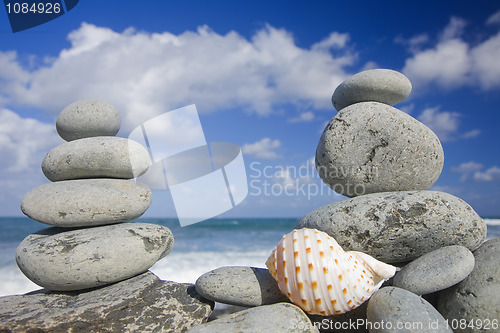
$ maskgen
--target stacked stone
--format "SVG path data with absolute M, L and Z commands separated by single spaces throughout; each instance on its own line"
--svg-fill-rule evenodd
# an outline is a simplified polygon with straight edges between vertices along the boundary
M 120 118 L 116 109 L 109 103 L 99 99 L 84 99 L 67 106 L 57 118 L 56 127 L 59 134 L 66 142 L 52 149 L 42 160 L 42 171 L 51 182 L 33 189 L 22 199 L 21 208 L 24 214 L 37 221 L 53 226 L 30 235 L 21 242 L 16 253 L 16 260 L 20 269 L 30 280 L 46 289 L 56 291 L 82 290 L 106 285 L 122 281 L 147 271 L 154 263 L 168 254 L 174 245 L 173 235 L 168 228 L 152 224 L 127 222 L 141 216 L 148 208 L 151 202 L 151 190 L 144 184 L 130 180 L 144 173 L 150 165 L 149 152 L 137 142 L 115 136 L 120 127 Z
M 411 82 L 402 74 L 391 70 L 375 69 L 356 74 L 339 85 L 332 96 L 332 102 L 339 112 L 330 121 L 323 132 L 316 151 L 316 167 L 322 180 L 335 191 L 351 198 L 319 208 L 306 215 L 297 223 L 296 228 L 315 228 L 332 235 L 345 250 L 362 251 L 384 262 L 405 266 L 394 277 L 393 286 L 382 288 L 371 297 L 366 310 L 367 319 L 372 322 L 420 322 L 428 326 L 431 322 L 440 327 L 436 331 L 449 332 L 444 317 L 451 326 L 452 321 L 477 319 L 476 313 L 492 319 L 498 317 L 498 309 L 486 315 L 484 308 L 492 309 L 493 298 L 485 297 L 483 301 L 474 300 L 475 310 L 452 311 L 465 308 L 459 299 L 460 288 L 451 296 L 448 288 L 456 285 L 473 273 L 476 251 L 486 238 L 486 224 L 466 202 L 448 193 L 428 190 L 440 176 L 444 161 L 443 149 L 437 136 L 424 124 L 392 106 L 406 98 L 411 90 Z M 439 303 L 438 311 L 419 295 Z
M 314 228 L 332 235 L 344 249 L 364 252 L 382 261 L 404 267 L 366 302 L 359 307 L 347 313 L 326 318 L 321 316 L 293 317 L 298 308 L 290 305 L 286 309 L 295 311 L 279 314 L 272 311 L 269 304 L 288 302 L 267 269 L 248 267 L 222 267 L 203 274 L 196 282 L 196 291 L 205 298 L 222 303 L 253 308 L 193 328 L 188 332 L 218 332 L 223 330 L 251 332 L 268 322 L 275 324 L 273 332 L 314 331 L 318 328 L 326 332 L 354 331 L 368 332 L 367 320 L 374 324 L 377 332 L 396 332 L 398 323 L 414 325 L 409 331 L 430 331 L 441 332 L 460 331 L 460 323 L 480 319 L 494 329 L 499 319 L 498 293 L 491 291 L 499 286 L 500 272 L 499 260 L 492 262 L 500 250 L 499 238 L 482 243 L 486 236 L 486 224 L 466 202 L 448 193 L 427 190 L 438 178 L 443 168 L 444 154 L 440 141 L 429 128 L 412 117 L 392 106 L 408 97 L 411 91 L 411 82 L 402 74 L 391 70 L 377 69 L 359 73 L 343 82 L 335 91 L 332 97 L 333 104 L 339 111 L 326 126 L 317 148 L 315 165 L 322 180 L 334 190 L 351 198 L 319 208 L 306 215 L 296 224 L 295 228 Z M 289 322 L 286 328 L 280 328 L 280 322 Z

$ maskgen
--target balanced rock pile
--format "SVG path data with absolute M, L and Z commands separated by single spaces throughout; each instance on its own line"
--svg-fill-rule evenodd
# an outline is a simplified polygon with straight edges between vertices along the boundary
M 21 209 L 29 218 L 55 227 L 42 230 L 25 238 L 18 247 L 15 257 L 19 268 L 29 279 L 47 290 L 36 295 L 4 297 L 0 301 L 0 330 L 17 331 L 52 331 L 80 330 L 131 331 L 178 330 L 206 320 L 211 311 L 210 305 L 200 300 L 190 286 L 161 281 L 147 270 L 170 252 L 174 243 L 173 235 L 167 227 L 153 224 L 127 222 L 141 216 L 151 204 L 151 191 L 147 185 L 130 180 L 144 173 L 150 165 L 149 152 L 137 142 L 114 136 L 120 128 L 120 117 L 115 108 L 104 100 L 86 99 L 71 104 L 60 113 L 56 125 L 59 135 L 67 142 L 51 150 L 42 161 L 42 171 L 51 182 L 33 189 L 22 200 Z M 177 309 L 186 305 L 193 306 L 188 310 Z M 114 284 L 94 291 L 88 289 Z M 78 292 L 72 294 L 58 293 L 64 291 Z
M 289 322 L 288 329 L 282 332 L 312 331 L 319 327 L 324 331 L 366 331 L 389 332 L 398 331 L 469 332 L 487 332 L 498 329 L 499 313 L 500 262 L 491 258 L 498 258 L 500 243 L 498 238 L 484 243 L 486 235 L 486 224 L 466 202 L 448 193 L 427 190 L 438 178 L 443 168 L 444 154 L 440 141 L 429 128 L 412 117 L 392 106 L 409 96 L 412 84 L 405 76 L 392 70 L 377 69 L 359 73 L 343 82 L 335 91 L 332 97 L 333 104 L 339 111 L 330 121 L 323 132 L 316 151 L 316 167 L 322 180 L 335 191 L 351 198 L 316 209 L 299 220 L 294 229 L 311 228 L 325 232 L 334 238 L 344 249 L 364 252 L 384 262 L 402 266 L 401 270 L 366 302 L 352 311 L 331 317 L 309 316 L 316 325 L 312 326 L 309 319 L 281 316 L 269 311 L 269 316 L 262 315 L 257 322 L 241 321 L 249 315 L 228 317 L 193 328 L 190 332 L 215 332 L 223 328 L 259 327 L 264 322 Z M 275 281 L 266 269 L 243 267 L 223 267 L 202 275 L 196 283 L 196 289 L 204 297 L 219 302 L 241 306 L 260 306 L 284 301 Z

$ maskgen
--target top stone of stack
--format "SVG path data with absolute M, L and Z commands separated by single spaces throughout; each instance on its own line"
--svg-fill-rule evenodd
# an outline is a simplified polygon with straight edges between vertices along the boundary
M 368 102 L 370 101 L 383 103 L 392 106 L 402 101 L 409 96 L 412 88 L 411 83 L 406 76 L 396 71 L 385 69 L 373 69 L 358 73 L 344 81 L 337 87 L 332 96 L 332 104 L 338 111 L 350 105 L 361 102 Z
M 98 99 L 81 99 L 69 105 L 61 111 L 56 122 L 56 129 L 61 138 L 67 141 L 71 141 L 83 138 L 102 136 L 115 136 L 120 128 L 120 117 L 118 112 L 114 106 L 104 100 Z

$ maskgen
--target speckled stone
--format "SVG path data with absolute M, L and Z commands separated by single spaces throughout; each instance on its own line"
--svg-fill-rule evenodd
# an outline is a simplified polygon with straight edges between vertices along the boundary
M 314 228 L 325 232 L 334 237 L 344 250 L 352 250 L 364 252 L 386 263 L 406 262 L 417 258 L 431 251 L 450 245 L 462 245 L 473 251 L 479 247 L 486 237 L 486 224 L 474 210 L 463 200 L 447 193 L 434 191 L 402 191 L 370 194 L 330 204 L 319 208 L 311 212 L 299 220 L 295 228 Z
M 466 278 L 474 268 L 474 256 L 468 249 L 462 246 L 453 245 L 441 248 L 428 253 L 416 259 L 408 264 L 400 271 L 396 273 L 393 282 L 393 286 L 408 290 L 419 295 L 428 294 L 451 287 Z
M 285 333 L 293 333 L 318 332 L 312 324 L 308 317 L 301 309 L 294 305 L 289 303 L 278 303 L 278 304 L 259 306 L 225 316 L 221 318 L 189 329 L 187 333 L 216 333 L 227 332 L 250 333 L 262 332 Z
M 340 84 L 333 93 L 332 99 L 332 103 L 338 111 L 350 105 L 361 102 L 374 101 L 390 105 L 396 104 L 402 101 L 409 96 L 412 86 L 408 78 L 401 73 L 387 69 L 374 69 L 361 72 L 349 78 Z
M 437 180 L 442 170 L 444 161 L 444 153 L 438 137 L 426 126 L 412 117 L 390 106 L 375 102 L 363 102 L 349 106 L 338 113 L 327 125 L 319 141 L 316 152 L 316 166 L 319 175 L 324 182 L 335 191 L 343 195 L 350 197 L 372 193 L 396 191 L 422 190 L 427 189 Z
M 500 238 L 495 238 L 487 241 L 480 246 L 477 250 L 473 252 L 475 259 L 475 265 L 473 270 L 468 277 L 456 285 L 440 292 L 438 303 L 438 309 L 444 317 L 455 324 L 461 320 L 467 323 L 475 323 L 475 327 L 469 326 L 460 328 L 460 325 L 453 325 L 454 332 L 472 332 L 477 333 L 482 332 L 487 333 L 494 332 L 498 332 L 498 325 L 496 330 L 493 326 L 493 319 L 500 325 L 500 299 L 499 295 L 500 289 Z M 477 326 L 481 323 L 482 327 Z
M 35 220 L 49 225 L 63 227 L 94 226 L 128 221 L 138 218 L 147 210 L 151 203 L 151 191 L 147 185 L 134 181 L 118 179 L 86 179 L 84 180 L 73 180 L 63 181 L 41 185 L 33 189 L 24 196 L 21 205 L 21 210 L 29 217 Z
M 150 164 L 150 159 L 148 151 L 140 144 L 132 140 L 116 137 L 94 137 L 81 139 L 65 143 L 54 148 L 45 156 L 42 162 L 42 171 L 49 180 L 54 181 L 88 178 L 115 178 L 128 179 L 135 178 L 146 172 Z
M 439 312 L 430 304 L 424 299 L 406 290 L 395 287 L 384 287 L 373 294 L 369 301 L 367 311 L 367 318 L 373 327 L 369 332 L 378 332 L 382 333 L 389 332 L 445 332 L 454 333 Z
M 116 135 L 120 128 L 120 117 L 115 107 L 108 102 L 100 99 L 91 98 L 79 100 L 69 105 L 61 111 L 56 121 L 56 128 L 58 133 L 64 140 L 69 141 L 88 137 L 103 136 L 112 136 Z
M 197 294 L 192 284 L 183 284 L 167 281 L 162 281 L 149 271 L 121 282 L 105 287 L 80 292 L 60 293 L 43 290 L 24 295 L 0 297 L 0 332 L 31 332 L 62 333 L 71 332 L 75 333 L 98 332 L 120 333 L 127 332 L 139 332 L 143 333 L 154 332 L 175 333 L 184 332 L 191 327 L 201 324 L 207 320 L 212 311 L 214 304 Z
M 196 289 L 199 294 L 206 298 L 217 302 L 241 306 L 257 306 L 282 302 L 288 302 L 288 300 L 280 291 L 276 282 L 267 269 L 251 267 L 237 266 L 230 266 L 228 267 L 221 267 L 206 273 L 199 277 L 196 282 Z
M 72 230 L 56 227 L 44 229 L 25 238 L 18 247 L 16 253 L 16 260 L 20 269 L 31 281 L 44 288 L 51 290 L 62 291 L 79 290 L 101 286 L 124 280 L 148 270 L 154 263 L 168 254 L 172 248 L 174 242 L 172 233 L 168 228 L 158 225 L 142 223 L 120 223 L 112 225 Z

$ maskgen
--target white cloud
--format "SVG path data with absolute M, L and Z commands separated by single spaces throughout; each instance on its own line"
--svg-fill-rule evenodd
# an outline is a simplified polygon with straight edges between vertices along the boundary
M 406 60 L 403 73 L 409 77 L 415 91 L 426 88 L 430 84 L 435 84 L 443 88 L 452 89 L 464 86 L 478 86 L 484 90 L 500 88 L 500 64 L 498 60 L 500 56 L 500 32 L 478 43 L 474 44 L 465 41 L 462 36 L 466 23 L 463 19 L 452 17 L 449 23 L 443 30 L 436 44 L 432 47 L 424 50 L 416 49 L 414 44 L 407 42 L 410 52 L 415 53 Z M 500 18 L 500 11 L 490 17 L 487 22 L 492 23 Z M 419 40 L 418 34 L 413 40 Z
M 244 144 L 242 148 L 243 153 L 246 154 L 251 155 L 257 158 L 262 159 L 275 159 L 280 157 L 275 150 L 281 146 L 281 142 L 278 140 L 272 140 L 266 137 L 254 143 L 250 144 Z
M 454 138 L 454 136 L 458 130 L 460 122 L 460 114 L 455 112 L 441 111 L 440 112 L 439 107 L 426 108 L 418 117 L 418 121 L 419 120 L 426 125 L 438 136 L 441 141 L 445 142 L 450 140 Z
M 140 123 L 168 110 L 195 103 L 201 113 L 238 107 L 262 115 L 271 114 L 275 106 L 288 103 L 319 109 L 330 109 L 330 97 L 335 87 L 348 77 L 345 68 L 353 64 L 357 56 L 347 50 L 348 35 L 335 32 L 309 49 L 298 47 L 290 33 L 285 30 L 267 26 L 259 31 L 249 40 L 235 32 L 230 32 L 224 35 L 218 34 L 206 26 L 177 35 L 168 32 L 152 33 L 128 29 L 120 33 L 107 28 L 84 23 L 79 28 L 67 35 L 71 46 L 61 51 L 59 55 L 40 66 L 33 68 L 24 67 L 15 52 L 0 52 L 0 103 L 13 106 L 18 105 L 34 106 L 52 112 L 58 112 L 69 103 L 84 97 L 99 97 L 114 103 L 122 114 L 122 127 L 125 133 Z M 335 49 L 335 56 L 329 51 Z
M 456 167 L 452 167 L 451 170 L 452 172 L 464 174 L 470 173 L 481 170 L 484 166 L 482 164 L 472 161 L 468 162 L 465 162 Z
M 467 25 L 466 21 L 458 17 L 451 17 L 449 24 L 445 27 L 440 37 L 442 41 L 453 40 L 451 39 L 459 38 L 463 33 L 463 31 L 466 25 Z
M 500 181 L 500 167 L 494 166 L 493 166 L 483 172 L 482 171 L 478 171 L 474 173 L 474 180 L 488 182 Z
M 471 130 L 463 134 L 462 137 L 463 138 L 465 139 L 474 138 L 480 135 L 482 131 L 478 129 L 473 129 L 475 130 Z
M 493 14 L 487 19 L 486 24 L 491 25 L 499 24 L 500 22 L 500 11 L 497 11 L 497 12 Z
M 307 122 L 314 120 L 314 114 L 312 111 L 308 111 L 300 114 L 296 117 L 291 118 L 288 120 L 290 123 Z
M 7 109 L 0 109 L 0 153 L 2 156 L 0 163 L 0 169 L 4 175 L 7 172 L 22 172 L 31 171 L 35 168 L 40 168 L 40 162 L 44 155 L 52 148 L 62 142 L 56 133 L 55 126 L 41 122 L 35 119 L 21 117 L 12 111 Z

